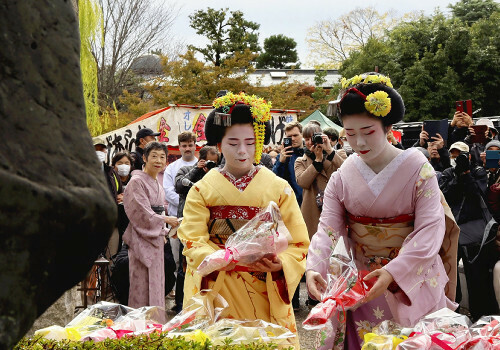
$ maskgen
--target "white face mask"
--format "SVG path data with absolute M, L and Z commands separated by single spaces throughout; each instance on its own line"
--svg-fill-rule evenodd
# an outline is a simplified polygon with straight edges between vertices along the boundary
M 106 153 L 101 151 L 96 151 L 97 156 L 100 162 L 105 162 L 106 160 Z
M 131 166 L 127 164 L 119 164 L 121 165 L 117 165 L 118 173 L 118 175 L 124 177 L 129 175 Z

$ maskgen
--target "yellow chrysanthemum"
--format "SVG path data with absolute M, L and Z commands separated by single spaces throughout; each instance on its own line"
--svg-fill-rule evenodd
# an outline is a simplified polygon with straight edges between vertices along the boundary
M 372 115 L 384 117 L 390 112 L 391 108 L 391 100 L 388 95 L 385 91 L 380 90 L 370 94 L 366 98 L 365 107 Z
M 357 75 L 353 77 L 350 80 L 350 85 L 355 85 L 363 81 L 363 77 L 361 75 Z
M 349 79 L 347 79 L 343 77 L 340 82 L 343 89 L 346 89 L 360 83 L 368 84 L 379 83 L 383 84 L 392 88 L 393 86 L 391 82 L 390 78 L 384 76 L 372 74 L 371 74 L 364 77 L 361 75 L 357 75 Z

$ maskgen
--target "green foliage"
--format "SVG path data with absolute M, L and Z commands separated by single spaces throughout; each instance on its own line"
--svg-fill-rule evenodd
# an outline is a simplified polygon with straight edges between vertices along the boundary
M 245 20 L 241 11 L 232 11 L 228 13 L 228 8 L 217 10 L 208 7 L 207 10 L 199 10 L 189 16 L 190 20 L 190 26 L 195 29 L 197 34 L 204 36 L 208 39 L 209 44 L 203 47 L 197 47 L 189 45 L 190 50 L 200 52 L 204 57 L 207 62 L 210 62 L 216 66 L 220 66 L 226 57 L 230 57 L 239 52 L 243 52 L 246 50 L 255 53 L 261 50 L 258 44 L 258 33 L 256 32 L 261 26 L 257 23 Z
M 96 41 L 97 36 L 102 34 L 102 11 L 98 3 L 93 0 L 80 0 L 78 3 L 79 24 L 81 45 L 80 50 L 80 66 L 82 75 L 83 91 L 85 104 L 87 125 L 90 132 L 93 136 L 98 134 L 102 131 L 102 127 L 99 116 L 98 89 L 97 68 L 97 64 L 92 52 L 91 42 Z
M 294 39 L 281 34 L 277 35 L 273 35 L 264 40 L 264 51 L 257 59 L 257 68 L 271 68 L 282 69 L 298 61 L 298 57 L 296 49 L 297 44 Z M 296 68 L 300 68 L 300 63 L 292 65 Z
M 165 333 L 160 334 L 154 333 L 150 335 L 143 335 L 135 337 L 123 337 L 120 339 L 108 339 L 101 342 L 87 341 L 88 342 L 72 341 L 56 341 L 39 338 L 24 338 L 15 346 L 14 350 L 88 350 L 92 349 L 97 350 L 119 350 L 134 349 L 151 350 L 155 349 L 166 350 L 180 350 L 184 349 L 201 350 L 267 350 L 278 349 L 277 345 L 270 343 L 254 343 L 246 345 L 232 345 L 230 340 L 227 340 L 224 345 L 213 346 L 209 341 L 203 344 L 180 337 L 168 338 Z
M 487 18 L 479 19 L 470 26 L 466 25 L 459 17 L 447 17 L 438 12 L 430 16 L 421 16 L 410 21 L 401 22 L 390 31 L 385 39 L 372 39 L 362 48 L 343 61 L 340 72 L 343 76 L 347 77 L 373 70 L 376 65 L 380 72 L 391 77 L 393 84 L 400 92 L 405 102 L 406 110 L 405 121 L 414 121 L 432 119 L 450 118 L 454 111 L 454 100 L 473 99 L 473 110 L 481 108 L 481 113 L 474 116 L 498 115 L 500 107 L 500 35 L 498 29 L 500 25 L 500 12 L 496 11 Z
M 500 5 L 493 0 L 461 0 L 454 5 L 450 4 L 448 7 L 452 10 L 453 15 L 469 25 L 481 19 L 488 18 L 496 11 L 500 11 Z

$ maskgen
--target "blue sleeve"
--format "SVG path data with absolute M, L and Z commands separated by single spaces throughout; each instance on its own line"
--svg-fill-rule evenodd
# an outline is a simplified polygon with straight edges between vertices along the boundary
M 276 160 L 272 170 L 276 175 L 282 178 L 284 178 L 286 166 L 286 163 L 281 163 L 279 160 L 280 154 L 278 154 L 276 158 Z

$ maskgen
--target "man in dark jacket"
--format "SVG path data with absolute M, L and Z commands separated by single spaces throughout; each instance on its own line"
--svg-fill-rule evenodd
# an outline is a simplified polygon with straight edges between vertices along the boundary
M 206 173 L 211 169 L 217 166 L 219 162 L 219 154 L 217 148 L 213 146 L 205 146 L 199 150 L 199 160 L 194 166 L 185 166 L 180 168 L 175 178 L 175 190 L 179 195 L 179 203 L 177 217 L 179 218 L 183 217 L 183 209 L 187 195 L 192 185 L 203 178 Z
M 487 224 L 491 217 L 484 201 L 487 185 L 487 176 L 485 168 L 471 164 L 469 152 L 461 152 L 455 161 L 456 166 L 444 170 L 439 181 L 439 185 L 455 217 L 457 223 L 460 229 L 458 257 L 463 262 L 469 298 L 469 310 L 475 320 L 482 315 L 494 314 L 498 311 L 498 307 L 493 290 L 492 280 L 490 274 L 490 268 L 476 263 L 472 260 L 477 252 L 473 248 L 481 243 Z M 457 290 L 457 300 L 460 301 L 460 288 L 458 283 Z M 479 257 L 478 261 L 485 261 L 486 266 L 489 263 L 483 257 Z
M 130 152 L 134 159 L 134 170 L 142 170 L 144 163 L 143 159 L 144 151 L 146 144 L 152 141 L 156 141 L 156 137 L 161 134 L 158 132 L 154 133 L 152 129 L 147 128 L 142 128 L 136 133 L 136 137 L 135 142 L 136 148 L 135 152 Z
M 299 122 L 295 121 L 287 124 L 285 127 L 285 136 L 291 138 L 291 145 L 287 147 L 283 147 L 279 155 L 277 156 L 276 161 L 272 170 L 278 176 L 286 180 L 290 185 L 294 191 L 299 207 L 302 203 L 302 188 L 297 184 L 294 167 L 296 159 L 304 155 L 304 149 L 302 131 L 302 126 Z
M 199 150 L 199 160 L 194 166 L 185 166 L 180 168 L 175 177 L 175 190 L 179 195 L 179 202 L 177 215 L 178 219 L 183 217 L 183 211 L 187 195 L 192 185 L 203 178 L 207 172 L 218 165 L 219 158 L 219 154 L 216 147 L 212 146 L 205 146 Z M 175 304 L 174 309 L 177 313 L 182 310 L 183 304 L 184 292 L 183 294 L 185 273 L 184 270 L 184 262 L 185 258 L 182 254 L 183 246 L 181 242 L 179 249 L 180 249 L 179 257 L 183 262 L 179 264 L 177 272 L 175 292 Z

